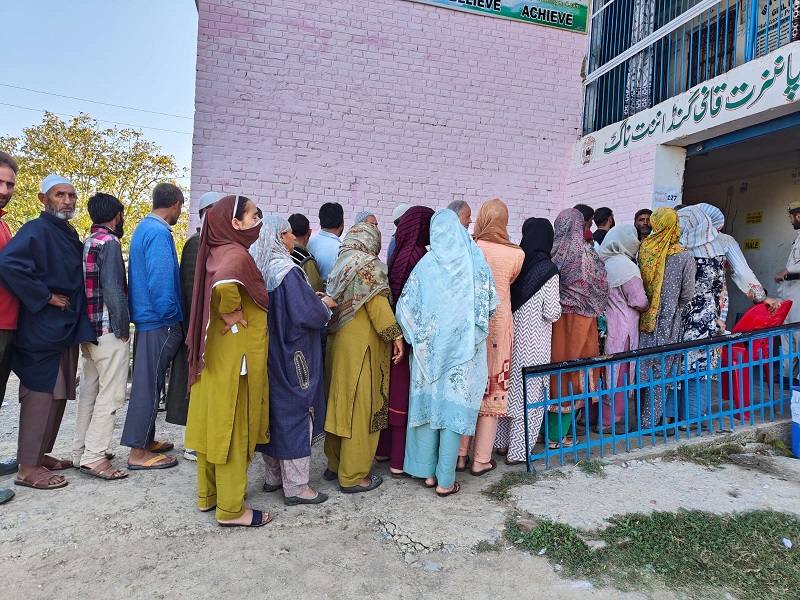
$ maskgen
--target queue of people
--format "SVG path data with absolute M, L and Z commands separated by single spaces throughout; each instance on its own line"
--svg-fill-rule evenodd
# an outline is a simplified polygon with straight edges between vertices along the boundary
M 54 490 L 69 483 L 59 472 L 73 467 L 100 480 L 119 480 L 133 471 L 173 468 L 173 443 L 156 439 L 156 414 L 169 367 L 167 421 L 185 426 L 184 456 L 197 461 L 197 509 L 213 512 L 220 526 L 263 527 L 273 515 L 244 505 L 248 466 L 258 452 L 264 462 L 264 493 L 282 493 L 285 505 L 322 504 L 329 496 L 312 487 L 311 448 L 322 437 L 327 467 L 321 476 L 347 494 L 375 491 L 384 480 L 372 470 L 373 460 L 388 462 L 391 478 L 416 477 L 443 498 L 459 492 L 458 471 L 481 476 L 497 468 L 494 452 L 511 465 L 526 462 L 526 441 L 560 449 L 574 444 L 572 409 L 604 431 L 619 430 L 628 397 L 622 392 L 605 396 L 598 407 L 558 399 L 597 388 L 610 374 L 593 368 L 587 378 L 571 372 L 523 381 L 521 367 L 599 356 L 601 340 L 608 354 L 719 334 L 727 301 L 723 272 L 730 267 L 735 284 L 754 301 L 776 309 L 732 240 L 721 233 L 723 215 L 711 205 L 638 211 L 634 224 L 615 224 L 613 212 L 581 205 L 561 211 L 553 222 L 535 216 L 525 221 L 519 245 L 509 239 L 509 208 L 497 198 L 480 206 L 471 236 L 472 209 L 461 200 L 442 210 L 401 204 L 393 214 L 395 230 L 388 266 L 380 260 L 381 236 L 374 213 L 363 211 L 345 234 L 343 208 L 328 202 L 319 211 L 321 231 L 313 236 L 305 215 L 265 216 L 252 199 L 212 192 L 200 198 L 201 228 L 187 241 L 179 264 L 172 231 L 185 201 L 179 187 L 162 182 L 153 189 L 153 210 L 136 227 L 132 237 L 127 276 L 119 240 L 124 233 L 124 205 L 112 195 L 98 193 L 87 201 L 93 229 L 83 243 L 69 223 L 78 200 L 73 184 L 53 174 L 41 183 L 42 214 L 13 235 L 0 220 L 0 383 L 4 389 L 10 369 L 20 377 L 20 432 L 16 462 L 0 464 L 6 473 L 19 469 L 15 485 Z M 643 400 L 642 427 L 705 415 L 710 407 L 702 385 L 687 386 L 685 403 L 657 396 Z M 72 458 L 60 459 L 51 454 L 68 399 L 75 399 L 79 351 L 84 359 Z M 111 444 L 116 411 L 124 405 L 132 322 L 136 330 L 131 393 L 121 443 L 130 448 L 126 471 L 114 465 Z M 0 152 L 0 209 L 11 199 L 17 168 L 13 158 Z M 638 373 L 628 364 L 614 371 L 616 387 L 635 378 L 646 382 L 652 371 L 644 360 Z M 696 353 L 684 367 L 688 372 L 704 371 L 705 353 Z M 524 414 L 523 384 L 530 403 L 553 397 L 552 403 Z M 800 205 L 789 210 L 800 225 Z M 14 495 L 3 489 L 0 503 Z

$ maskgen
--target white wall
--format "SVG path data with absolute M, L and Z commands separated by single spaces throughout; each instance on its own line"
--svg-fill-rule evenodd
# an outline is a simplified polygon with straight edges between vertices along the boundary
M 745 239 L 761 239 L 760 250 L 744 252 L 745 257 L 769 295 L 775 297 L 777 286 L 773 278 L 774 274 L 785 267 L 790 248 L 798 233 L 788 224 L 787 205 L 800 197 L 800 152 L 791 152 L 779 156 L 695 175 L 688 168 L 684 191 L 684 204 L 707 202 L 720 208 L 726 216 L 725 232 L 733 236 L 743 248 Z M 731 305 L 729 310 L 728 327 L 733 325 L 737 314 L 748 309 L 752 304 L 728 278 L 728 287 Z M 763 211 L 762 224 L 746 224 L 746 213 Z

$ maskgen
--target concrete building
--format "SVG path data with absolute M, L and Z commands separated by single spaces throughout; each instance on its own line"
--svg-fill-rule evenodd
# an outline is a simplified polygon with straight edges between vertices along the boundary
M 510 206 L 512 239 L 527 216 L 553 217 L 563 208 L 579 202 L 613 208 L 617 223 L 630 221 L 638 208 L 706 201 L 719 206 L 727 216 L 726 230 L 742 243 L 751 266 L 773 296 L 772 275 L 783 267 L 795 232 L 786 222 L 786 204 L 800 196 L 800 102 L 800 0 L 596 0 L 589 9 L 587 1 L 389 0 L 379 5 L 364 0 L 279 3 L 268 0 L 200 0 L 192 200 L 211 188 L 254 196 L 267 213 L 304 212 L 315 227 L 319 204 L 336 200 L 345 206 L 347 224 L 359 210 L 369 209 L 377 215 L 387 244 L 393 207 L 402 202 L 440 208 L 455 200 L 467 200 L 475 213 L 482 202 L 498 196 Z M 738 290 L 731 290 L 731 321 L 749 305 Z

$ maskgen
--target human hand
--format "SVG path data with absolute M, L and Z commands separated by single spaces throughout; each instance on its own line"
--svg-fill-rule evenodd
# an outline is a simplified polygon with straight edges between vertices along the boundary
M 780 301 L 770 297 L 766 297 L 763 302 L 767 307 L 770 313 L 773 313 L 780 307 L 781 303 Z
M 783 269 L 776 274 L 774 278 L 775 282 L 779 282 L 784 281 L 784 277 L 789 274 L 787 269 Z
M 718 331 L 718 335 L 723 335 L 726 329 L 726 325 L 722 320 L 718 318 L 716 323 L 717 325 Z
M 48 302 L 51 305 L 61 309 L 62 311 L 70 306 L 70 302 L 68 297 L 60 294 L 52 294 Z
M 338 304 L 330 297 L 323 294 L 320 297 L 323 303 L 331 310 L 333 310 L 338 307 Z
M 400 337 L 393 340 L 393 349 L 392 360 L 394 364 L 398 364 L 403 359 L 404 353 L 404 348 L 403 339 L 404 338 Z
M 220 314 L 220 318 L 225 322 L 226 326 L 221 330 L 220 335 L 224 335 L 239 323 L 245 328 L 247 328 L 247 322 L 243 316 L 242 309 L 240 308 L 230 313 Z

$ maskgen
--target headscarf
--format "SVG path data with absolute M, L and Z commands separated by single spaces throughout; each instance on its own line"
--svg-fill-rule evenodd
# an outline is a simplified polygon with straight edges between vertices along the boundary
M 604 264 L 607 272 L 609 288 L 619 287 L 634 278 L 641 278 L 641 274 L 636 262 L 636 256 L 640 246 L 640 242 L 638 238 L 638 232 L 633 224 L 622 224 L 614 227 L 607 233 L 600 248 L 599 255 Z
M 397 304 L 397 318 L 406 338 L 413 346 L 412 358 L 428 382 L 435 381 L 452 368 L 468 361 L 475 355 L 476 349 L 488 337 L 489 323 L 499 302 L 492 274 L 481 252 L 460 222 L 457 214 L 448 208 L 435 212 L 431 222 L 431 249 L 416 265 Z
M 522 228 L 522 237 L 520 246 L 526 255 L 520 273 L 510 287 L 512 311 L 516 311 L 524 305 L 530 298 L 534 296 L 551 277 L 558 274 L 558 269 L 551 259 L 554 234 L 553 226 L 547 219 L 531 217 L 525 221 Z
M 560 212 L 555 221 L 552 260 L 560 271 L 560 295 L 562 312 L 579 314 L 590 317 L 599 317 L 605 312 L 608 295 L 608 286 L 605 267 L 592 246 L 584 240 L 585 225 L 583 216 L 577 209 L 569 208 Z
M 667 258 L 684 250 L 679 244 L 680 236 L 680 231 L 677 212 L 669 207 L 660 207 L 650 215 L 651 234 L 641 241 L 638 257 L 641 275 L 645 292 L 650 304 L 648 310 L 641 314 L 639 326 L 641 331 L 652 333 L 655 329 Z
M 473 238 L 476 242 L 482 240 L 500 244 L 519 249 L 519 246 L 510 242 L 509 236 L 507 228 L 509 217 L 507 205 L 499 199 L 493 199 L 483 204 L 478 213 L 475 221 Z
M 329 275 L 326 288 L 328 294 L 339 305 L 333 311 L 328 327 L 330 333 L 335 332 L 354 318 L 357 311 L 373 297 L 380 295 L 391 298 L 386 265 L 379 260 L 378 255 L 381 245 L 381 234 L 376 226 L 368 223 L 358 223 L 351 227 L 341 243 L 338 256 Z
M 402 290 L 412 270 L 427 251 L 426 246 L 430 244 L 430 224 L 434 211 L 428 207 L 416 206 L 407 210 L 400 219 L 395 236 L 395 248 L 388 265 L 388 277 L 393 299 L 399 299 Z
M 281 216 L 269 215 L 264 218 L 261 230 L 257 242 L 250 247 L 250 253 L 254 260 L 264 279 L 267 292 L 272 292 L 280 285 L 283 279 L 296 265 L 288 250 L 281 239 L 281 234 L 290 231 L 291 227 L 288 221 Z
M 373 216 L 374 217 L 373 213 L 369 211 L 362 211 L 358 213 L 357 213 L 355 217 L 355 224 L 361 223 L 366 221 L 366 220 L 369 216 Z
M 724 247 L 716 240 L 718 233 L 710 217 L 697 205 L 682 208 L 678 212 L 680 231 L 680 243 L 697 258 L 711 258 L 724 255 Z
M 695 205 L 702 210 L 711 220 L 713 227 L 718 230 L 724 227 L 725 221 L 725 217 L 721 210 L 717 207 L 707 203 L 700 203 Z
M 251 299 L 264 311 L 268 310 L 269 299 L 262 276 L 247 249 L 257 240 L 262 227 L 260 223 L 254 227 L 244 230 L 236 230 L 232 224 L 238 203 L 248 201 L 244 196 L 230 196 L 225 197 L 209 209 L 205 216 L 200 236 L 192 295 L 192 309 L 186 339 L 189 350 L 189 388 L 196 381 L 205 366 L 204 357 L 207 329 L 209 325 L 212 289 L 220 283 L 232 281 L 244 286 Z

